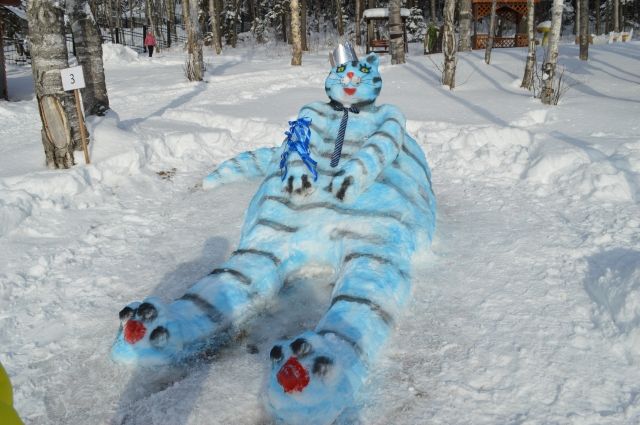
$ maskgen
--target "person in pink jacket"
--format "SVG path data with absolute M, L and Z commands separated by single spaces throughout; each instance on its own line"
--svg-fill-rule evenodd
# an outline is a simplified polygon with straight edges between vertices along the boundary
M 155 47 L 157 43 L 156 39 L 153 34 L 153 32 L 148 32 L 144 40 L 144 45 L 147 49 L 149 54 L 149 57 L 152 57 L 154 48 Z

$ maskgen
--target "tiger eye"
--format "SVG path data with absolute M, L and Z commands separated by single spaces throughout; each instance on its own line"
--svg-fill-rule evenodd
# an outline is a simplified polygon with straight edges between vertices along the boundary
M 360 69 L 361 72 L 365 73 L 369 73 L 370 70 L 371 69 L 365 66 L 361 66 Z
M 346 67 L 343 65 L 342 65 L 337 68 L 337 72 L 341 73 L 342 72 L 344 71 Z

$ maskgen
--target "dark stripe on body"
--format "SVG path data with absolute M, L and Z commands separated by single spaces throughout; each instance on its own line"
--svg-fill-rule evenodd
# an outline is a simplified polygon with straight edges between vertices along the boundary
M 296 232 L 300 229 L 298 227 L 294 227 L 285 225 L 281 223 L 276 222 L 272 220 L 265 219 L 261 219 L 257 221 L 257 223 L 253 226 L 261 225 L 266 226 L 278 231 L 282 231 L 292 233 Z
M 223 316 L 217 308 L 203 298 L 196 294 L 191 293 L 187 293 L 180 298 L 180 300 L 188 301 L 194 304 L 198 308 L 214 323 L 219 323 L 223 321 Z
M 237 280 L 246 285 L 250 285 L 252 283 L 251 279 L 242 273 L 236 270 L 229 268 L 218 268 L 213 270 L 210 274 L 211 275 L 229 274 L 235 277 Z
M 370 138 L 377 135 L 388 138 L 394 145 L 397 148 L 395 149 L 400 149 L 400 147 L 398 143 L 393 136 L 389 133 L 385 131 L 379 130 L 381 131 L 377 131 L 370 136 Z
M 323 336 L 328 334 L 332 334 L 352 346 L 356 352 L 359 357 L 362 358 L 364 353 L 363 349 L 360 346 L 357 342 L 338 331 L 330 330 L 321 330 L 317 332 L 319 335 Z
M 332 299 L 331 307 L 337 303 L 340 302 L 357 303 L 366 306 L 380 317 L 386 325 L 390 326 L 393 322 L 392 316 L 377 304 L 367 298 L 351 296 L 352 295 L 339 295 Z
M 254 152 L 253 151 L 249 151 L 248 154 L 252 160 L 257 170 L 258 170 L 263 176 L 264 172 L 260 166 L 259 162 Z
M 253 249 L 238 249 L 231 254 L 231 256 L 234 256 L 248 254 L 252 254 L 268 258 L 278 267 L 282 261 L 272 253 L 265 251 Z
M 359 253 L 351 253 L 347 255 L 344 259 L 343 264 L 346 264 L 355 259 L 362 258 L 367 258 L 377 262 L 381 264 L 390 266 L 398 271 L 401 277 L 408 280 L 409 278 L 408 274 L 402 270 L 397 267 L 392 261 L 386 258 L 374 254 L 366 253 Z
M 417 163 L 423 171 L 429 183 L 430 186 L 431 184 L 431 180 L 429 174 L 425 165 L 411 152 L 410 152 L 406 146 L 403 146 L 402 149 L 403 152 Z
M 330 236 L 330 240 L 337 240 L 342 238 L 347 239 L 358 240 L 362 240 L 377 245 L 382 245 L 387 242 L 381 237 L 376 235 L 370 235 L 362 234 L 346 230 L 339 230 L 337 231 L 333 231 Z
M 355 216 L 370 217 L 389 218 L 394 220 L 406 227 L 411 229 L 410 225 L 403 221 L 400 214 L 394 214 L 390 212 L 383 212 L 368 210 L 356 210 L 343 207 L 327 202 L 320 202 L 297 205 L 292 203 L 287 198 L 271 195 L 267 195 L 260 200 L 261 205 L 267 201 L 272 201 L 277 202 L 294 211 L 302 211 L 316 209 L 320 208 L 329 209 L 338 213 L 348 215 Z

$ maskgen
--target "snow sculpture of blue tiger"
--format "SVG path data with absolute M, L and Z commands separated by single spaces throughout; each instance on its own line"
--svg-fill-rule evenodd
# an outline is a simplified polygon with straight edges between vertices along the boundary
M 327 312 L 314 329 L 290 340 L 277 342 L 270 351 L 272 366 L 265 396 L 266 409 L 279 421 L 290 424 L 330 424 L 351 404 L 389 335 L 395 319 L 407 304 L 410 293 L 410 258 L 416 247 L 426 247 L 431 240 L 435 223 L 435 199 L 431 186 L 430 170 L 420 146 L 406 133 L 404 115 L 395 106 L 374 104 L 382 86 L 377 57 L 374 53 L 360 61 L 353 55 L 352 60 L 333 67 L 324 85 L 331 102 L 306 104 L 299 112 L 299 120 L 292 123 L 288 139 L 280 148 L 267 148 L 241 154 L 221 164 L 203 182 L 203 188 L 213 188 L 225 183 L 259 177 L 264 178 L 248 209 L 239 244 L 228 260 L 199 281 L 180 298 L 166 305 L 156 297 L 130 304 L 121 311 L 122 326 L 112 350 L 113 358 L 121 362 L 148 365 L 177 362 L 193 354 L 224 342 L 280 290 L 287 278 L 313 262 L 328 265 L 335 270 L 335 284 Z M 291 135 L 302 128 L 307 130 L 307 154 L 290 148 L 305 132 Z M 337 139 L 343 139 L 339 150 Z

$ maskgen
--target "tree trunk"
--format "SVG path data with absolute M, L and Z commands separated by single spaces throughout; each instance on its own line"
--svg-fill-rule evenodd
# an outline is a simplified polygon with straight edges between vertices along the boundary
M 301 35 L 302 51 L 309 51 L 308 43 L 307 38 L 307 12 L 308 14 L 307 0 L 300 0 L 301 8 L 301 23 L 300 21 L 301 29 Z
M 580 2 L 579 7 L 581 11 L 581 17 L 579 39 L 580 48 L 580 52 L 579 56 L 581 60 L 588 60 L 589 33 L 589 17 L 588 0 L 577 0 Z
M 552 8 L 552 16 L 551 35 L 549 41 L 547 57 L 542 69 L 543 75 L 543 87 L 541 95 L 542 104 L 551 104 L 557 101 L 556 90 L 554 87 L 555 75 L 558 53 L 558 47 L 560 36 L 563 7 L 563 0 L 554 0 Z
M 520 87 L 531 90 L 533 86 L 533 75 L 536 58 L 535 27 L 534 29 L 535 19 L 534 0 L 527 0 L 528 15 L 527 16 L 528 42 L 528 53 L 525 68 L 523 79 Z
M 4 30 L 3 25 L 3 21 L 4 20 L 0 19 L 0 99 L 8 100 L 7 81 L 7 77 L 5 65 L 4 46 L 3 40 Z
M 221 39 L 220 34 L 220 19 L 218 11 L 215 0 L 209 0 L 209 6 L 210 22 L 212 30 L 212 37 L 213 41 L 214 49 L 217 55 L 220 55 L 222 51 Z
M 344 33 L 344 24 L 342 10 L 342 1 L 340 0 L 335 0 L 337 27 L 338 35 L 343 37 Z
M 435 25 L 437 21 L 436 12 L 436 0 L 430 0 L 430 16 L 431 22 Z
M 196 0 L 182 0 L 182 7 L 184 23 L 187 34 L 187 60 L 185 66 L 186 75 L 189 81 L 202 81 L 204 77 L 204 64 L 202 47 L 203 43 L 198 17 L 199 15 L 199 2 Z
M 102 40 L 93 16 L 87 15 L 87 0 L 66 0 L 67 10 L 76 47 L 76 55 L 78 62 L 83 68 L 85 83 L 86 87 L 82 91 L 83 104 L 86 114 L 102 116 L 109 107 L 109 100 L 106 86 L 103 62 Z
M 445 4 L 443 12 L 444 23 L 443 28 L 443 41 L 442 48 L 444 56 L 443 84 L 448 86 L 452 90 L 455 86 L 456 54 L 456 47 L 454 29 L 455 7 L 455 0 L 445 0 Z
M 472 7 L 471 0 L 460 0 L 459 7 L 459 29 L 460 33 L 459 46 L 459 51 L 471 51 L 471 33 Z
M 360 46 L 362 44 L 361 29 L 361 23 L 363 11 L 362 8 L 362 0 L 355 0 L 355 39 L 356 45 Z
M 595 26 L 595 31 L 596 35 L 600 35 L 601 33 L 601 7 L 600 0 L 595 0 L 596 17 Z
M 496 0 L 492 0 L 490 19 L 488 38 L 486 43 L 485 54 L 485 60 L 486 64 L 490 64 L 491 58 L 491 53 L 493 45 L 495 29 L 496 19 Z
M 401 64 L 406 63 L 405 56 L 402 19 L 401 16 L 401 0 L 390 0 L 389 5 L 389 23 L 388 23 L 390 39 L 390 49 L 392 58 L 391 61 L 392 64 Z
M 620 32 L 620 14 L 619 10 L 620 8 L 620 4 L 619 0 L 613 0 L 613 31 L 616 32 Z
M 302 47 L 300 17 L 300 6 L 298 0 L 290 0 L 291 22 L 291 34 L 293 55 L 292 56 L 291 65 L 296 66 L 302 66 Z
M 68 67 L 68 55 L 65 38 L 64 25 L 64 10 L 55 6 L 53 2 L 46 0 L 31 0 L 28 4 L 27 16 L 28 16 L 31 58 L 36 97 L 40 108 L 43 127 L 41 133 L 46 159 L 47 166 L 51 168 L 68 168 L 74 165 L 73 151 L 76 145 L 81 146 L 79 123 L 74 95 L 63 90 L 60 70 Z
M 574 24 L 573 33 L 576 37 L 576 44 L 578 44 L 578 39 L 580 34 L 581 16 L 581 0 L 575 0 L 576 4 L 575 11 L 576 11 L 575 16 L 575 20 Z
M 133 0 L 129 0 L 128 2 L 129 8 L 129 27 L 131 34 L 131 46 L 135 45 L 134 35 L 133 31 L 134 31 L 133 10 Z

